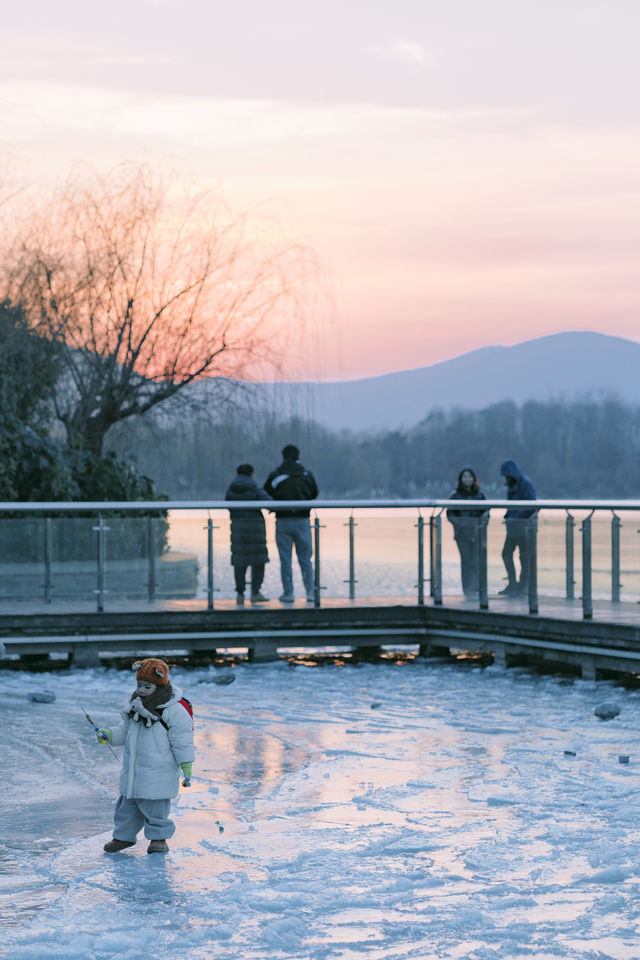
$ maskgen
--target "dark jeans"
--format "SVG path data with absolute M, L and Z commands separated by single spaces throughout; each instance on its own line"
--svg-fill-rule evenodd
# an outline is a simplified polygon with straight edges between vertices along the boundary
M 520 532 L 512 533 L 508 532 L 505 541 L 502 552 L 502 557 L 508 577 L 508 585 L 511 589 L 518 587 L 524 592 L 528 589 L 529 558 L 528 554 L 529 538 L 527 532 Z M 516 576 L 514 556 L 517 547 L 519 551 L 520 567 L 520 577 L 519 582 Z
M 465 597 L 472 598 L 477 595 L 478 587 L 478 543 L 475 538 L 461 537 L 455 539 L 459 550 L 461 562 L 461 575 L 463 591 Z
M 265 570 L 265 564 L 256 564 L 251 566 L 251 592 L 253 596 L 258 593 L 263 582 Z M 246 586 L 246 573 L 249 565 L 234 565 L 234 574 L 236 591 L 243 594 Z

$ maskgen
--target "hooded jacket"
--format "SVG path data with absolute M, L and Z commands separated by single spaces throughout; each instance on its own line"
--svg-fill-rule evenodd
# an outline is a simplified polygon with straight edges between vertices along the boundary
M 262 511 L 256 509 L 234 510 L 230 511 L 231 519 L 231 565 L 236 566 L 246 566 L 264 564 L 269 560 L 266 539 L 266 528 Z M 238 473 L 227 490 L 225 497 L 226 501 L 259 500 L 271 500 L 270 495 L 256 483 L 252 476 Z
M 298 460 L 284 460 L 279 467 L 270 473 L 264 485 L 265 491 L 275 500 L 308 500 L 315 499 L 318 495 L 318 488 L 313 474 L 301 465 Z M 311 511 L 307 508 L 298 510 L 292 509 L 275 510 L 276 518 L 308 518 Z
M 118 746 L 124 745 L 124 759 L 119 784 L 120 793 L 126 798 L 153 799 L 171 799 L 177 797 L 179 790 L 179 764 L 183 762 L 193 762 L 195 755 L 193 739 L 193 720 L 185 706 L 179 702 L 182 697 L 182 690 L 172 685 L 173 693 L 171 699 L 157 708 L 168 730 L 158 720 L 147 726 L 143 720 L 135 721 L 129 714 L 131 702 L 121 714 L 123 720 L 112 731 L 112 745 Z
M 500 474 L 504 477 L 511 476 L 517 481 L 514 485 L 508 487 L 507 500 L 536 500 L 536 490 L 530 478 L 524 474 L 516 462 L 511 459 L 505 459 L 501 465 Z M 505 517 L 508 532 L 517 532 L 522 530 L 523 524 L 510 522 L 526 519 L 533 515 L 536 509 L 516 508 L 506 510 Z

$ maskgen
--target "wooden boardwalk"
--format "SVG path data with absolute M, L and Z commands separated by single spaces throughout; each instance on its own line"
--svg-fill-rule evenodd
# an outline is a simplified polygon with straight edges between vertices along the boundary
M 215 598 L 213 611 L 208 611 L 206 598 L 164 599 L 127 598 L 123 599 L 107 599 L 104 614 L 197 612 L 212 615 L 231 612 L 237 614 L 313 610 L 315 606 L 299 598 L 292 604 L 284 604 L 274 599 L 254 605 L 245 600 L 245 606 L 237 606 L 233 598 Z M 23 617 L 27 619 L 34 616 L 81 614 L 91 617 L 96 611 L 96 600 L 54 600 L 48 603 L 43 600 L 0 599 L 0 630 L 5 617 Z M 353 600 L 346 598 L 327 598 L 322 595 L 320 610 L 350 610 L 371 607 L 396 607 L 419 608 L 415 596 L 364 597 Z M 607 599 L 593 599 L 593 621 L 621 623 L 640 626 L 640 602 L 624 601 L 613 603 Z M 539 596 L 539 615 L 575 621 L 583 620 L 581 599 L 567 600 L 560 597 Z M 489 612 L 510 615 L 528 615 L 527 598 L 512 599 L 490 594 L 489 599 Z M 478 602 L 453 595 L 443 597 L 442 608 L 479 611 Z M 431 598 L 425 597 L 424 608 L 435 607 Z
M 581 601 L 539 597 L 539 614 L 529 615 L 527 603 L 491 596 L 488 610 L 479 610 L 476 603 L 448 596 L 437 606 L 428 599 L 422 607 L 409 597 L 354 600 L 323 598 L 320 608 L 300 600 L 289 606 L 277 602 L 237 607 L 233 600 L 216 600 L 214 610 L 207 609 L 206 600 L 110 601 L 104 613 L 95 611 L 95 602 L 0 602 L 0 637 L 9 656 L 32 658 L 51 654 L 64 655 L 75 665 L 99 664 L 101 658 L 155 653 L 214 655 L 243 654 L 253 661 L 273 660 L 284 650 L 349 648 L 372 655 L 383 645 L 417 649 L 422 656 L 444 656 L 456 651 L 476 651 L 503 663 L 545 661 L 551 664 L 566 664 L 590 679 L 612 673 L 640 674 L 640 606 L 635 603 L 594 600 L 593 620 L 583 620 Z

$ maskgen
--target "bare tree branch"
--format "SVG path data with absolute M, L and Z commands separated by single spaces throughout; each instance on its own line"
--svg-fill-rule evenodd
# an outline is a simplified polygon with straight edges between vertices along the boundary
M 46 209 L 38 211 L 15 237 L 3 294 L 23 308 L 32 327 L 59 345 L 64 370 L 56 399 L 57 416 L 64 423 L 70 444 L 86 445 L 100 455 L 106 431 L 116 422 L 146 412 L 197 379 L 207 375 L 239 381 L 254 364 L 270 362 L 277 371 L 284 352 L 282 348 L 305 325 L 307 304 L 320 285 L 321 271 L 311 250 L 297 245 L 274 246 L 263 225 L 242 216 L 233 217 L 219 196 L 205 195 L 176 197 L 156 170 L 123 164 L 105 175 L 94 172 L 72 178 Z

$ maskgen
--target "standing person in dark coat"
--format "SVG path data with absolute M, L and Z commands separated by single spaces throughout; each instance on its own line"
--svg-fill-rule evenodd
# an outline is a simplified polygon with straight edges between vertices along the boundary
M 265 521 L 261 510 L 256 509 L 230 510 L 231 520 L 231 563 L 234 568 L 237 605 L 243 605 L 247 568 L 251 566 L 251 603 L 260 603 L 268 601 L 260 590 L 264 577 L 265 565 L 268 561 Z M 253 478 L 254 467 L 250 464 L 241 464 L 237 469 L 237 474 L 226 492 L 225 499 L 229 501 L 254 500 L 271 500 L 271 496 L 258 486 Z
M 502 557 L 508 577 L 508 585 L 500 592 L 502 596 L 517 597 L 528 591 L 529 558 L 528 554 L 529 544 L 528 520 L 534 513 L 536 509 L 519 508 L 506 510 L 505 517 L 507 531 L 502 553 Z M 505 459 L 499 471 L 508 487 L 507 500 L 536 500 L 536 491 L 530 478 L 524 474 L 516 462 L 511 459 Z M 514 557 L 516 547 L 519 551 L 520 567 L 520 580 L 516 576 Z
M 312 553 L 312 543 L 309 519 L 310 513 L 309 507 L 299 509 L 275 509 L 276 519 L 276 542 L 279 554 L 283 592 L 279 599 L 284 603 L 294 603 L 292 564 L 292 552 L 295 547 L 308 602 L 314 602 L 314 575 L 311 561 Z M 318 488 L 313 474 L 301 465 L 299 448 L 292 444 L 287 444 L 282 451 L 283 462 L 269 474 L 264 486 L 265 491 L 276 500 L 314 500 L 318 494 Z
M 462 586 L 465 597 L 471 599 L 478 594 L 478 526 L 486 511 L 471 509 L 456 509 L 448 508 L 446 517 L 453 525 L 455 539 L 460 553 Z M 465 467 L 459 474 L 456 488 L 447 499 L 454 500 L 482 500 L 486 499 L 479 487 L 479 483 L 473 470 Z

